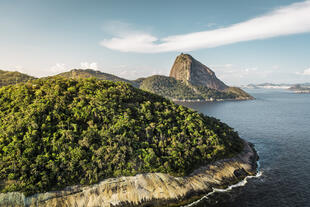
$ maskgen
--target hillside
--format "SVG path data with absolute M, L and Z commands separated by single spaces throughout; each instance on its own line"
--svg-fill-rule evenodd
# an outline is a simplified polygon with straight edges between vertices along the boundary
M 69 185 L 96 183 L 106 178 L 131 175 L 148 172 L 160 172 L 178 176 L 186 175 L 196 168 L 220 158 L 233 156 L 242 150 L 243 142 L 232 128 L 214 118 L 208 117 L 176 104 L 160 96 L 143 91 L 123 82 L 115 82 L 92 79 L 82 79 L 76 80 L 59 77 L 38 79 L 31 82 L 2 87 L 0 91 L 0 188 L 1 192 L 20 191 L 30 194 L 64 188 Z
M 4 86 L 18 83 L 23 82 L 27 82 L 29 80 L 36 79 L 33 77 L 19 72 L 15 72 L 7 71 L 0 70 L 0 87 Z
M 105 73 L 91 69 L 72 69 L 70 71 L 58 74 L 57 76 L 62 76 L 68 78 L 89 78 L 94 77 L 99 79 L 100 80 L 120 81 L 121 81 L 132 84 L 132 85 L 136 86 L 136 83 L 132 81 L 125 79 L 119 77 L 111 74 Z
M 226 88 L 224 91 L 224 92 L 232 95 L 235 96 L 235 99 L 243 100 L 254 99 L 254 97 L 253 97 L 246 92 L 240 88 L 236 87 L 228 87 L 230 88 Z
M 205 86 L 195 86 L 185 82 L 177 80 L 175 78 L 163 76 L 155 75 L 144 79 L 140 79 L 140 89 L 142 89 L 165 97 L 174 100 L 214 100 L 237 99 L 249 99 L 250 95 L 240 89 L 235 87 L 231 87 L 227 88 L 223 91 L 216 90 Z
M 84 69 L 74 69 L 70 71 L 56 75 L 65 77 L 77 79 L 78 78 L 85 78 L 94 77 L 103 80 L 120 81 L 124 82 L 129 83 L 135 87 L 160 95 L 173 100 L 215 100 L 236 99 L 240 100 L 247 99 L 251 99 L 252 97 L 241 89 L 233 87 L 233 88 L 227 86 L 224 90 L 218 90 L 208 87 L 204 85 L 193 85 L 189 82 L 185 82 L 171 77 L 157 75 L 151 76 L 144 78 L 140 78 L 134 81 L 124 79 L 114 75 L 97 71 L 90 69 L 82 70 Z
M 198 94 L 191 88 L 184 83 L 173 78 L 167 77 L 165 76 L 155 75 L 144 79 L 140 84 L 140 89 L 141 89 L 160 95 L 170 99 L 203 99 L 203 97 L 199 94 Z

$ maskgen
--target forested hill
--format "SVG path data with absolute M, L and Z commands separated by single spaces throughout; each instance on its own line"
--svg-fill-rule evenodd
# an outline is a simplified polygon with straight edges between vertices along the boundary
M 59 189 L 71 185 L 96 183 L 106 178 L 112 177 L 134 175 L 138 173 L 153 172 L 161 172 L 179 176 L 186 175 L 199 166 L 224 157 L 231 157 L 242 150 L 243 142 L 232 128 L 214 118 L 205 116 L 185 107 L 177 105 L 171 101 L 162 97 L 133 87 L 123 82 L 116 82 L 93 79 L 69 79 L 62 77 L 53 77 L 34 80 L 30 82 L 7 86 L 0 88 L 0 188 L 1 192 L 22 191 L 27 195 L 35 193 Z
M 93 77 L 102 80 L 120 81 L 128 83 L 138 88 L 160 95 L 173 100 L 219 100 L 236 99 L 240 100 L 247 99 L 252 99 L 252 97 L 241 89 L 234 87 L 227 87 L 223 90 L 216 90 L 204 85 L 194 85 L 190 82 L 186 81 L 178 80 L 172 77 L 162 76 L 157 75 L 144 78 L 140 78 L 136 80 L 129 80 L 110 74 L 90 69 L 72 69 L 70 71 L 58 74 L 57 76 L 76 79 L 85 78 L 89 78 Z M 0 87 L 6 85 L 15 84 L 21 82 L 25 82 L 29 80 L 35 79 L 36 78 L 17 72 L 9 72 L 0 70 Z
M 19 72 L 15 72 L 0 70 L 0 87 L 8 85 L 15 84 L 21 82 L 25 82 L 29 80 L 36 79 L 33 77 Z
M 114 75 L 91 69 L 72 69 L 70 71 L 58 74 L 57 76 L 61 76 L 69 78 L 89 78 L 94 77 L 99 79 L 102 80 L 121 81 L 132 84 L 132 85 L 136 86 L 136 83 L 133 81 L 127 80 Z
M 224 90 L 218 90 L 210 88 L 206 86 L 195 86 L 188 82 L 181 81 L 171 77 L 156 75 L 143 79 L 139 79 L 140 89 L 142 89 L 165 97 L 174 100 L 214 100 L 237 99 L 248 99 L 252 97 L 242 90 L 238 88 L 233 87 L 229 87 Z
M 206 86 L 197 86 L 190 83 L 174 79 L 176 78 L 171 77 L 156 75 L 144 78 L 140 78 L 134 81 L 124 79 L 114 75 L 97 71 L 90 69 L 82 70 L 84 69 L 74 69 L 70 71 L 56 75 L 71 78 L 84 78 L 95 77 L 101 80 L 121 81 L 129 83 L 135 87 L 157 94 L 173 100 L 214 100 L 237 99 L 251 99 L 252 97 L 241 89 L 228 87 L 223 90 L 218 90 L 210 88 Z

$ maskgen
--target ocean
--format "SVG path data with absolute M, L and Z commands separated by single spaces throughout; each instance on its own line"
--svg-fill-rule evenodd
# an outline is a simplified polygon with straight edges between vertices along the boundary
M 249 101 L 233 101 L 198 103 L 178 103 L 194 109 L 209 116 L 213 116 L 232 127 L 239 132 L 240 137 L 253 143 L 259 155 L 259 172 L 258 176 L 249 178 L 226 190 L 216 191 L 207 195 L 200 201 L 192 204 L 191 206 L 200 207 L 208 206 L 225 207 L 241 207 L 245 206 L 256 207 L 271 207 L 276 206 L 283 207 L 310 206 L 310 94 L 296 94 L 286 90 L 272 89 L 250 89 L 246 91 L 257 99 Z

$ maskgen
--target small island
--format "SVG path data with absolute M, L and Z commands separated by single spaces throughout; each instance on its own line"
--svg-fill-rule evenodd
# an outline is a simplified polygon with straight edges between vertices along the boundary
M 160 96 L 138 89 L 127 83 L 98 80 L 94 78 L 73 79 L 61 77 L 49 77 L 7 86 L 0 88 L 0 144 L 0 205 L 27 206 L 56 206 L 61 203 L 73 204 L 77 202 L 86 204 L 83 206 L 124 206 L 128 205 L 140 206 L 146 204 L 150 206 L 168 205 L 187 201 L 209 191 L 214 187 L 222 187 L 240 181 L 245 177 L 256 173 L 257 156 L 253 146 L 242 140 L 232 128 L 214 118 L 203 115 Z M 164 192 L 162 186 L 169 186 L 175 188 L 176 195 Z M 141 193 L 139 197 L 128 197 L 134 193 Z M 153 184 L 159 182 L 160 186 Z

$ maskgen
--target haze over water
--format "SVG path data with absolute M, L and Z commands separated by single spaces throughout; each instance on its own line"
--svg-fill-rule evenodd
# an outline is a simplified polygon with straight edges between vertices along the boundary
M 278 90 L 253 89 L 247 91 L 257 99 L 250 101 L 242 101 L 203 103 L 181 103 L 184 105 L 197 110 L 209 116 L 215 117 L 226 123 L 238 131 L 241 137 L 255 144 L 255 147 L 259 153 L 262 175 L 258 178 L 249 179 L 245 186 L 234 188 L 230 191 L 225 193 L 217 193 L 213 194 L 195 206 L 207 206 L 235 207 L 252 206 L 258 207 L 267 206 L 310 206 L 310 193 L 309 189 L 310 185 L 310 94 L 295 94 L 288 91 Z

